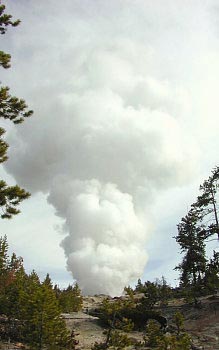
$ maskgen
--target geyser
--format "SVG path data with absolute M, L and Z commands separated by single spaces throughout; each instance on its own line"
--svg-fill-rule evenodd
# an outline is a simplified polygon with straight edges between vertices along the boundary
M 126 11 L 126 6 L 119 6 L 117 1 L 111 1 L 110 11 L 106 11 L 109 2 L 90 2 L 85 12 L 84 2 L 67 1 L 65 5 L 57 3 L 55 7 L 53 2 L 43 3 L 48 9 L 40 14 L 42 30 L 39 26 L 39 19 L 31 9 L 29 14 L 32 24 L 23 37 L 24 42 L 30 42 L 30 61 L 26 69 L 28 76 L 34 75 L 34 83 L 28 101 L 35 111 L 35 116 L 21 127 L 12 130 L 10 137 L 10 159 L 5 166 L 18 182 L 33 193 L 39 191 L 48 194 L 48 201 L 55 207 L 57 215 L 64 220 L 63 230 L 65 237 L 61 243 L 66 255 L 68 268 L 86 294 L 99 293 L 120 294 L 125 286 L 141 276 L 147 260 L 146 245 L 150 223 L 150 209 L 157 192 L 186 183 L 193 170 L 194 158 L 187 136 L 187 145 L 185 141 L 180 116 L 187 102 L 185 93 L 165 78 L 165 68 L 159 55 L 162 51 L 163 40 L 155 39 L 162 35 L 162 26 L 166 25 L 164 19 L 154 36 L 155 28 L 149 26 L 146 39 L 142 38 L 142 29 L 153 11 L 153 6 L 146 10 L 144 1 L 129 5 L 132 11 Z M 92 9 L 91 3 L 98 8 L 95 23 L 89 13 Z M 117 12 L 113 27 L 109 20 L 104 20 L 104 10 L 111 20 Z M 36 43 L 31 39 L 43 30 L 44 34 Z M 125 23 L 129 23 L 130 27 L 127 31 Z M 54 27 L 59 28 L 54 36 Z M 24 59 L 21 54 L 20 63 Z

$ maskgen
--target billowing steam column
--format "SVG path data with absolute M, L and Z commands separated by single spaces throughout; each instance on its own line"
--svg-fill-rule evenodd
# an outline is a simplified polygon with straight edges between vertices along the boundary
M 37 116 L 11 137 L 10 143 L 13 154 L 7 164 L 8 168 L 20 184 L 24 183 L 31 192 L 40 191 L 48 194 L 48 200 L 54 207 L 58 216 L 64 220 L 63 230 L 66 235 L 61 244 L 64 249 L 67 260 L 67 266 L 85 294 L 104 293 L 113 295 L 120 294 L 124 287 L 142 275 L 147 259 L 146 248 L 151 204 L 157 192 L 183 183 L 191 173 L 193 157 L 190 147 L 185 145 L 175 112 L 182 101 L 176 90 L 161 80 L 149 77 L 146 62 L 150 60 L 151 52 L 126 40 L 120 44 L 117 40 L 113 48 L 107 46 L 91 51 L 86 47 L 77 49 L 76 41 L 73 54 L 66 57 L 72 57 L 66 84 L 60 83 L 56 89 L 49 90 L 49 96 L 41 92 L 41 101 L 36 112 Z

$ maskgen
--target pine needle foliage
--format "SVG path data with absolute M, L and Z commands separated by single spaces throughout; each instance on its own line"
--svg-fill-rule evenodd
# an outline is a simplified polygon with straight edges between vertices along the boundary
M 48 274 L 42 283 L 34 270 L 28 275 L 24 270 L 22 258 L 17 257 L 14 253 L 9 258 L 7 237 L 0 238 L 0 314 L 4 314 L 6 321 L 4 327 L 0 327 L 0 337 L 6 340 L 10 339 L 20 341 L 29 345 L 30 349 L 35 350 L 41 350 L 46 348 L 50 350 L 74 349 L 75 344 L 74 333 L 70 334 L 66 327 L 65 323 L 61 316 L 61 311 L 58 299 L 50 278 Z
M 15 124 L 19 124 L 29 117 L 33 114 L 33 110 L 28 110 L 28 106 L 24 100 L 11 95 L 9 87 L 0 85 L 0 118 L 4 119 L 9 120 Z M 0 180 L 0 203 L 1 213 L 0 215 L 2 219 L 10 219 L 21 211 L 17 208 L 21 201 L 22 201 L 30 196 L 30 193 L 19 187 L 18 185 L 14 186 L 8 186 L 4 180 Z M 20 20 L 13 20 L 11 15 L 5 13 L 5 5 L 0 5 L 0 34 L 3 35 L 7 32 L 7 30 L 10 26 L 15 27 L 20 24 Z M 7 155 L 8 145 L 5 141 L 3 137 L 5 132 L 4 128 L 0 127 L 0 163 L 4 162 L 8 159 Z M 11 55 L 0 50 L 0 66 L 4 69 L 10 68 L 11 64 Z

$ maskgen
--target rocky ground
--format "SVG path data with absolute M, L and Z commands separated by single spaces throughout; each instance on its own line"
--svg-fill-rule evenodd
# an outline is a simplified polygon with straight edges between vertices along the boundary
M 172 326 L 172 318 L 176 311 L 180 311 L 184 315 L 185 321 L 185 329 L 191 336 L 193 340 L 194 349 L 207 350 L 219 350 L 219 297 L 210 297 L 201 298 L 201 304 L 199 308 L 195 308 L 188 304 L 185 304 L 183 300 L 174 300 L 166 307 L 162 309 L 162 313 L 168 320 L 170 331 Z M 82 312 L 65 315 L 66 323 L 70 329 L 74 329 L 77 335 L 76 337 L 79 342 L 78 348 L 82 350 L 89 350 L 95 342 L 99 342 L 105 339 L 103 333 L 104 329 L 98 324 L 98 318 L 89 315 L 89 310 L 97 308 L 106 296 L 102 296 L 86 297 L 84 299 L 84 307 Z M 143 334 L 140 332 L 130 332 L 129 336 L 138 340 L 142 340 Z
M 185 331 L 191 335 L 195 350 L 219 350 L 219 297 L 209 296 L 201 299 L 201 305 L 197 308 L 185 303 L 184 301 L 179 299 L 171 301 L 166 307 L 162 308 L 162 314 L 167 318 L 168 322 L 169 332 L 173 328 L 172 319 L 176 311 L 180 311 L 184 315 L 185 321 Z M 105 337 L 103 333 L 104 329 L 99 325 L 97 317 L 89 315 L 89 311 L 93 310 L 99 307 L 103 300 L 108 296 L 102 295 L 97 295 L 99 296 L 84 297 L 83 310 L 80 312 L 62 315 L 65 320 L 67 325 L 70 330 L 74 330 L 78 341 L 77 350 L 90 350 L 94 343 L 103 341 Z M 5 350 L 17 350 L 22 349 L 22 344 L 18 343 L 14 344 L 4 343 L 0 343 L 0 349 Z M 143 333 L 139 332 L 130 332 L 128 336 L 138 341 L 143 340 Z M 108 297 L 109 299 L 114 300 L 112 298 Z
M 201 345 L 200 349 L 209 350 L 219 350 L 219 297 L 215 298 L 209 297 L 211 298 L 202 298 L 201 308 L 199 309 L 190 308 L 186 305 L 181 307 L 183 313 L 185 318 L 185 328 L 188 333 L 191 334 L 195 344 Z

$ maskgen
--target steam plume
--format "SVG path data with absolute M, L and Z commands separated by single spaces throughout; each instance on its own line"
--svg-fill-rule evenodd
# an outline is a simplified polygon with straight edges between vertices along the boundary
M 48 200 L 55 208 L 57 213 L 64 221 L 63 230 L 66 235 L 61 244 L 66 254 L 68 268 L 85 293 L 108 293 L 114 295 L 121 293 L 124 286 L 132 282 L 142 275 L 147 259 L 146 246 L 150 224 L 150 209 L 157 192 L 186 183 L 192 174 L 195 156 L 183 132 L 181 116 L 186 109 L 188 103 L 185 91 L 156 72 L 157 51 L 140 39 L 143 20 L 137 27 L 137 16 L 144 7 L 144 2 L 139 1 L 136 12 L 130 13 L 116 5 L 118 1 L 112 1 L 111 16 L 118 10 L 121 16 L 115 22 L 116 29 L 125 21 L 129 21 L 131 27 L 136 24 L 136 37 L 125 35 L 125 27 L 116 38 L 108 22 L 93 22 L 78 1 L 68 2 L 64 14 L 77 10 L 73 17 L 67 16 L 65 25 L 53 40 L 50 26 L 47 22 L 48 35 L 37 42 L 42 49 L 41 53 L 32 48 L 36 56 L 32 59 L 29 71 L 36 60 L 41 65 L 41 80 L 36 76 L 40 72 L 39 68 L 35 66 L 34 78 L 37 83 L 30 96 L 39 96 L 35 108 L 36 117 L 11 133 L 10 139 L 11 149 L 10 161 L 7 168 L 15 177 L 17 181 L 33 192 L 42 191 L 48 195 Z M 95 2 L 101 12 L 106 10 L 102 3 Z M 47 14 L 52 10 L 51 3 L 48 2 Z M 143 11 L 144 20 L 148 18 L 147 12 Z M 151 32 L 146 35 L 156 41 Z M 64 32 L 67 40 L 62 44 Z M 34 16 L 32 19 L 37 27 L 37 21 Z M 61 45 L 58 56 L 57 44 Z M 71 26 L 73 20 L 75 25 L 74 30 Z M 99 13 L 99 21 L 103 14 Z M 32 31 L 37 32 L 38 27 Z

